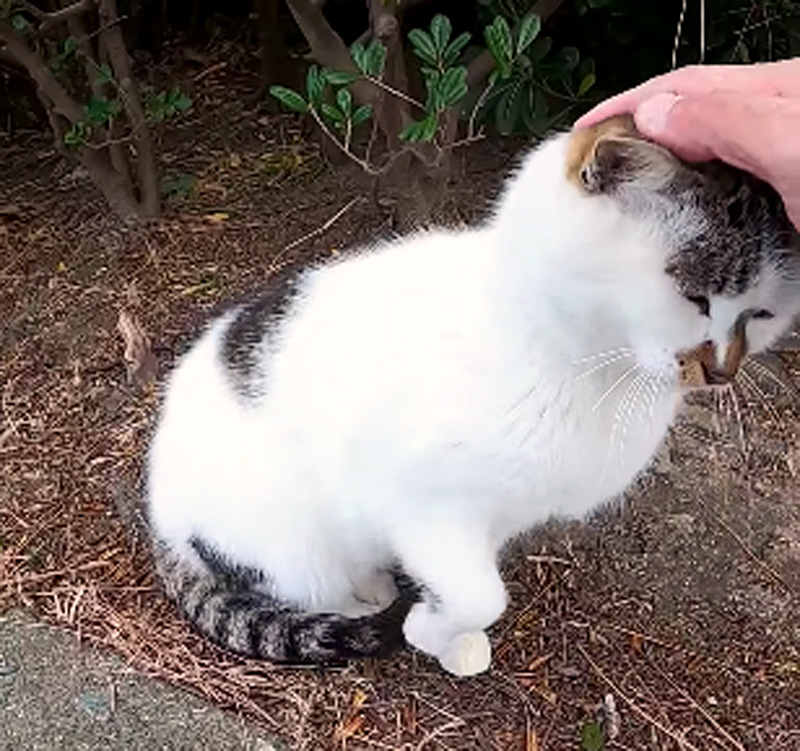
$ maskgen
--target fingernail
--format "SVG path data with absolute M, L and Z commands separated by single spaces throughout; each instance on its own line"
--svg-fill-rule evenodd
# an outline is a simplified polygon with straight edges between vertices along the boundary
M 657 135 L 665 130 L 670 112 L 681 97 L 671 93 L 660 93 L 646 100 L 638 107 L 635 113 L 635 121 L 638 128 L 646 135 Z

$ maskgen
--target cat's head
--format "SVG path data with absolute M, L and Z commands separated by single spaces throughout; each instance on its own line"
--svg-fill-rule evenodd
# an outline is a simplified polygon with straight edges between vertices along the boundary
M 722 382 L 733 376 L 745 354 L 762 351 L 785 333 L 800 310 L 800 241 L 775 190 L 747 173 L 718 162 L 688 165 L 660 146 L 643 139 L 629 117 L 620 117 L 562 137 L 566 177 L 579 199 L 616 213 L 617 222 L 603 225 L 609 233 L 617 232 L 624 249 L 615 262 L 635 266 L 633 274 L 623 274 L 627 288 L 616 291 L 624 297 L 612 302 L 627 319 L 633 346 L 641 365 L 655 371 L 671 370 L 676 356 L 700 352 L 705 383 Z M 630 239 L 639 237 L 641 249 Z

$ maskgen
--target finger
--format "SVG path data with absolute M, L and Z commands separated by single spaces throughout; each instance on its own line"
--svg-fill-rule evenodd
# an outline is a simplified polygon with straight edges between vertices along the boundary
M 713 92 L 699 97 L 659 94 L 642 103 L 634 115 L 638 129 L 647 137 L 661 144 L 688 161 L 701 161 L 716 158 L 752 173 L 771 184 L 781 195 L 793 223 L 800 228 L 800 118 L 800 100 L 776 96 L 722 92 Z
M 714 92 L 701 96 L 677 96 L 670 94 L 660 94 L 644 102 L 636 111 L 634 115 L 637 126 L 644 135 L 662 144 L 684 159 L 695 161 L 717 158 L 767 179 L 774 172 L 786 143 L 778 139 L 798 140 L 796 134 L 791 133 L 786 118 L 790 116 L 794 124 L 798 124 L 791 110 L 798 110 L 799 105 L 779 97 L 751 95 L 727 92 Z
M 792 201 L 785 201 L 785 204 L 788 215 L 798 232 L 800 232 L 800 198 Z
M 800 96 L 800 57 L 790 60 L 773 63 L 739 66 L 688 66 L 654 78 L 637 87 L 606 100 L 578 119 L 573 127 L 587 127 L 615 115 L 634 112 L 640 104 L 660 93 L 669 93 L 686 96 L 699 96 L 716 91 L 734 91 L 781 95 L 788 97 Z

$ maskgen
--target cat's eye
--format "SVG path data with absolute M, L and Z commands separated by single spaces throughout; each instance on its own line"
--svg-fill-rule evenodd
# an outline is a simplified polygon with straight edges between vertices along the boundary
M 751 314 L 751 318 L 756 319 L 764 320 L 768 320 L 774 318 L 774 314 L 770 311 L 765 309 L 758 309 Z
M 687 299 L 691 302 L 696 305 L 701 315 L 708 317 L 710 316 L 710 303 L 708 298 L 703 296 L 688 296 Z

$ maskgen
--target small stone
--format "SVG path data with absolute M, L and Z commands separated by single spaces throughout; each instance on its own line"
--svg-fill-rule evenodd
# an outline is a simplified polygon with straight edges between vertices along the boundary
M 94 719 L 102 722 L 106 722 L 111 719 L 112 711 L 107 695 L 87 692 L 82 694 L 78 698 L 78 703 L 81 709 Z

